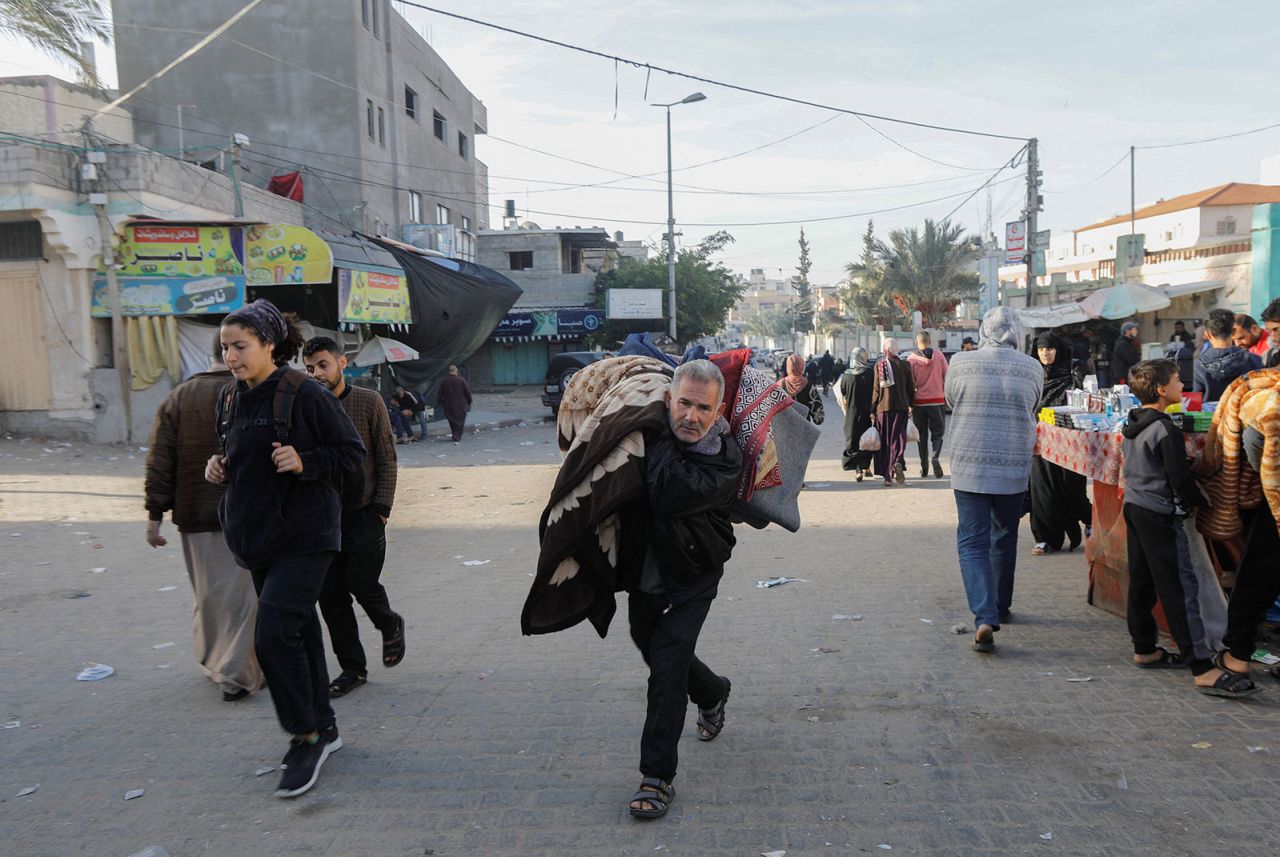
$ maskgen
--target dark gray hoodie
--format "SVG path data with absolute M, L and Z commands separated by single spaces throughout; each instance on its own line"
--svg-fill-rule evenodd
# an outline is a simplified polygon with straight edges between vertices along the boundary
M 1186 516 L 1191 508 L 1208 506 L 1207 502 L 1198 489 L 1187 458 L 1183 433 L 1164 412 L 1149 408 L 1139 408 L 1131 411 L 1122 433 L 1123 474 L 1126 481 L 1124 501 L 1160 514 Z

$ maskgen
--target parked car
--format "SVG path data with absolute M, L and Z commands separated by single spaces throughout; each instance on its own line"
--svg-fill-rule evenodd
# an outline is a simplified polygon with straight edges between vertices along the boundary
M 586 352 L 567 352 L 554 355 L 549 364 L 545 381 L 544 392 L 541 398 L 544 405 L 550 407 L 553 413 L 557 413 L 565 389 L 574 374 L 588 365 L 613 355 L 609 352 L 590 351 Z

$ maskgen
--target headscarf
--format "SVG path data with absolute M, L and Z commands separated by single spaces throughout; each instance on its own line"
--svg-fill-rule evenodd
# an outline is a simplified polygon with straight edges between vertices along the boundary
M 984 317 L 980 327 L 980 348 L 1018 348 L 1022 335 L 1022 324 L 1017 310 L 1004 306 L 993 307 Z
M 264 299 L 258 299 L 242 307 L 224 318 L 222 324 L 236 324 L 252 330 L 265 342 L 276 344 L 283 342 L 288 338 L 288 326 L 279 309 L 272 303 Z
M 1066 392 L 1074 387 L 1074 379 L 1071 369 L 1071 358 L 1069 346 L 1056 335 L 1046 332 L 1037 337 L 1035 344 L 1036 349 L 1045 348 L 1055 348 L 1057 353 L 1053 365 L 1043 366 L 1044 372 L 1043 391 L 1039 407 L 1054 407 L 1066 404 Z
M 805 361 L 799 354 L 792 353 L 786 360 L 786 375 L 783 379 L 782 383 L 788 394 L 794 397 L 801 393 L 809 383 L 805 373 Z
M 898 350 L 896 340 L 890 337 L 882 339 L 882 359 L 878 361 L 876 368 L 881 388 L 893 386 L 895 382 L 891 358 L 896 357 Z
M 868 370 L 869 366 L 869 355 L 866 349 L 858 347 L 853 350 L 851 357 L 851 364 L 848 371 L 852 371 L 855 374 L 860 374 Z

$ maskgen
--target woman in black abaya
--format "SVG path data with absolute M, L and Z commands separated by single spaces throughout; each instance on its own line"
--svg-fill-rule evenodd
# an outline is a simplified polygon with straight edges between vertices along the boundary
M 1036 542 L 1031 553 L 1042 555 L 1062 549 L 1065 541 L 1070 551 L 1078 547 L 1083 538 L 1082 525 L 1088 530 L 1092 517 L 1092 507 L 1086 492 L 1086 477 L 1047 461 L 1038 456 L 1033 459 L 1030 487 L 1031 503 L 1031 528 Z M 1068 392 L 1080 385 L 1073 374 L 1070 346 L 1054 334 L 1046 333 L 1036 339 L 1036 354 L 1045 371 L 1044 386 L 1040 404 L 1041 408 L 1066 405 Z

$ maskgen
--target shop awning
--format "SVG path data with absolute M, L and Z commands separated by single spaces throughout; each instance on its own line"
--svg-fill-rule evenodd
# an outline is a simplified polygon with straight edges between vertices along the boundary
M 1049 306 L 1018 309 L 1024 327 L 1032 328 L 1050 328 L 1087 321 L 1090 317 L 1081 308 L 1079 302 L 1070 301 Z
M 1226 287 L 1226 280 L 1211 280 L 1172 285 L 1166 285 L 1159 287 L 1163 293 L 1171 299 L 1215 290 Z

